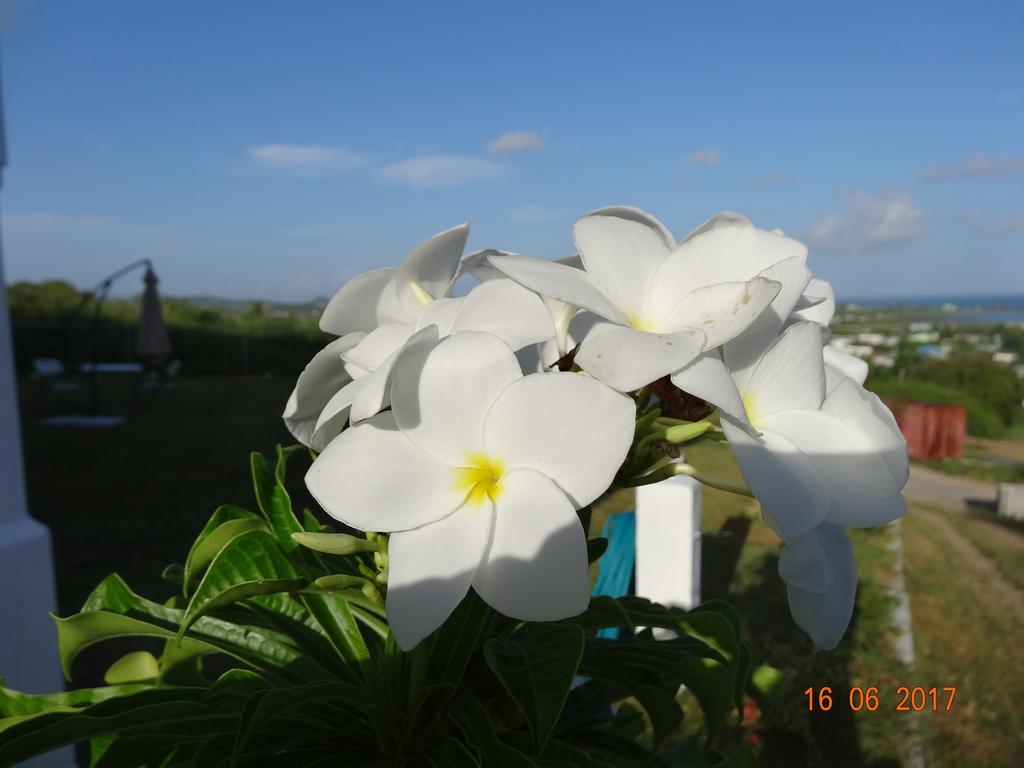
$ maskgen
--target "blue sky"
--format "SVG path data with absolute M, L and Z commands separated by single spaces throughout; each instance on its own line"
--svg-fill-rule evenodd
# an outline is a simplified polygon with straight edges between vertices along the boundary
M 7 280 L 61 277 L 87 288 L 128 260 L 153 257 L 165 293 L 299 300 L 326 295 L 358 272 L 397 262 L 416 242 L 466 219 L 473 223 L 469 247 L 497 247 L 550 258 L 570 253 L 572 220 L 601 204 L 633 204 L 657 214 L 680 236 L 716 211 L 731 208 L 809 242 L 812 270 L 834 283 L 840 297 L 1024 292 L 1024 3 L 824 3 L 564 2 L 512 3 L 177 2 L 165 3 L 0 0 L 3 20 L 3 79 L 9 161 L 2 192 Z

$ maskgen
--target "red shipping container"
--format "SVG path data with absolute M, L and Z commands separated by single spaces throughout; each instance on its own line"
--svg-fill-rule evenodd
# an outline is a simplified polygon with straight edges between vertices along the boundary
M 963 454 L 966 429 L 966 410 L 963 406 L 894 400 L 886 400 L 886 404 L 892 409 L 898 425 L 907 442 L 910 457 L 916 459 L 934 459 L 959 458 Z

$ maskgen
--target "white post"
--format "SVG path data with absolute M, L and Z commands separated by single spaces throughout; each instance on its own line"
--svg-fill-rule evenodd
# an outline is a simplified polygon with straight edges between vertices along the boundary
M 1 248 L 0 249 L 0 585 L 0 673 L 6 687 L 30 693 L 51 693 L 63 690 L 55 628 L 49 614 L 56 606 L 49 529 L 28 516 L 22 461 L 14 361 Z M 73 751 L 68 747 L 21 764 L 35 768 L 66 767 L 74 764 Z M 2 111 L 0 107 L 0 167 L 4 162 Z
M 678 476 L 658 483 L 636 488 L 636 594 L 665 605 L 689 609 L 700 603 L 700 553 L 701 487 L 699 482 L 687 476 Z

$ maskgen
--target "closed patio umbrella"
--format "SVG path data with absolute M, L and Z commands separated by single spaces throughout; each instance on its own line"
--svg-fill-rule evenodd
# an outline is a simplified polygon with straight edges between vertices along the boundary
M 171 355 L 171 346 L 166 326 L 164 322 L 157 286 L 158 280 L 152 268 L 147 268 L 144 280 L 146 286 L 142 297 L 141 312 L 137 330 L 136 353 L 139 359 L 154 366 L 162 366 Z

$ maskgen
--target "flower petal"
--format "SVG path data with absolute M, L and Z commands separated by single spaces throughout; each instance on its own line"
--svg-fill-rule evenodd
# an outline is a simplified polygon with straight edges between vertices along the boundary
M 767 430 L 759 437 L 750 436 L 727 418 L 722 418 L 722 426 L 746 483 L 761 504 L 765 520 L 785 542 L 792 541 L 811 530 L 824 519 L 828 508 L 828 498 L 818 479 L 810 462 L 792 442 Z
M 844 634 L 852 616 L 855 600 L 857 584 L 856 564 L 851 543 L 845 531 L 837 526 L 822 524 L 816 531 L 821 548 L 830 565 L 832 577 L 829 587 L 824 593 L 805 590 L 793 585 L 788 585 L 787 592 L 791 614 L 796 622 L 811 638 L 817 648 L 827 650 L 835 648 Z
M 750 326 L 764 311 L 779 292 L 782 284 L 762 277 L 743 282 L 727 282 L 700 288 L 686 295 L 666 316 L 660 327 L 665 332 L 696 328 L 706 334 L 705 350 L 713 349 L 737 336 Z
M 583 341 L 575 358 L 576 363 L 588 373 L 614 389 L 624 392 L 635 390 L 677 370 L 692 362 L 702 351 L 705 337 L 701 331 L 692 329 L 664 334 L 650 333 L 619 325 L 603 322 L 595 325 Z
M 823 523 L 810 531 L 786 544 L 780 552 L 778 564 L 779 575 L 786 583 L 804 590 L 820 593 L 826 592 L 832 582 L 832 573 L 829 561 L 820 543 L 819 534 L 820 528 L 828 523 Z
M 677 246 L 674 236 L 662 222 L 652 215 L 638 208 L 630 206 L 615 205 L 602 207 L 590 212 L 586 216 L 606 216 L 629 220 L 642 224 L 650 229 L 661 238 L 668 250 L 674 250 Z
M 728 416 L 740 427 L 751 434 L 758 434 L 750 424 L 738 390 L 729 372 L 716 351 L 703 354 L 687 366 L 671 375 L 671 381 L 677 387 L 718 407 L 722 413 Z
M 398 268 L 395 281 L 395 288 L 399 303 L 410 319 L 415 318 L 424 307 L 411 284 L 415 283 L 435 299 L 445 297 L 449 294 L 452 281 L 457 271 L 469 233 L 469 223 L 464 223 L 433 236 L 413 249 Z
M 631 399 L 612 390 L 595 380 L 578 374 L 554 372 L 532 374 L 512 383 L 502 392 L 487 415 L 484 427 L 484 441 L 488 454 L 504 463 L 507 470 L 534 469 L 552 479 L 578 508 L 588 504 L 607 490 L 624 459 L 632 441 L 635 422 L 635 405 Z
M 681 242 L 685 243 L 702 234 L 713 229 L 734 226 L 754 227 L 749 218 L 740 213 L 729 211 L 722 211 L 714 215 L 699 226 L 687 234 Z
M 909 478 L 909 460 L 906 442 L 889 408 L 874 394 L 866 390 L 851 379 L 844 379 L 830 393 L 823 404 L 822 412 L 836 418 L 850 428 L 864 436 L 888 467 L 898 489 L 903 489 Z
M 368 334 L 356 345 L 342 354 L 343 359 L 351 366 L 356 366 L 359 371 L 374 371 L 390 356 L 402 347 L 413 332 L 414 328 L 411 323 L 392 323 L 379 326 Z M 360 372 L 356 372 L 355 378 L 359 378 Z
M 844 378 L 848 378 L 861 385 L 865 382 L 869 371 L 868 363 L 860 358 L 831 346 L 826 345 L 823 350 L 823 357 L 826 368 L 827 386 L 827 391 L 831 392 L 840 382 Z
M 447 336 L 451 331 L 451 326 L 457 312 L 465 301 L 465 297 L 438 299 L 423 308 L 416 320 L 415 327 L 417 331 L 430 325 L 437 325 L 440 337 Z
M 397 643 L 402 650 L 409 651 L 444 622 L 466 595 L 490 542 L 494 521 L 493 507 L 489 503 L 479 507 L 462 506 L 446 517 L 418 528 L 392 533 L 388 543 L 389 566 L 386 604 L 387 618 Z
M 326 512 L 336 519 L 361 530 L 397 531 L 415 528 L 446 516 L 462 504 L 466 494 L 457 489 L 452 468 L 437 461 L 418 448 L 399 431 L 392 414 L 382 413 L 357 426 L 347 430 L 331 441 L 313 463 L 305 477 L 307 489 Z
M 782 287 L 767 309 L 741 334 L 732 340 L 725 349 L 725 359 L 741 388 L 760 357 L 779 335 L 806 285 L 811 278 L 811 273 L 799 258 L 793 257 L 772 266 L 761 273 L 762 278 L 774 280 Z
M 553 336 L 555 331 L 551 315 L 537 294 L 510 279 L 502 277 L 485 282 L 473 288 L 458 308 L 452 321 L 450 333 L 462 331 L 480 331 L 492 334 L 503 340 L 514 350 L 545 341 Z
M 586 270 L 602 293 L 628 316 L 643 317 L 649 313 L 649 297 L 652 280 L 671 250 L 664 237 L 663 229 L 651 225 L 649 216 L 632 208 L 629 217 L 604 214 L 586 216 L 576 222 L 573 231 L 574 239 Z M 645 217 L 638 220 L 636 214 Z
M 580 521 L 566 495 L 544 474 L 529 470 L 516 470 L 502 477 L 502 492 L 495 502 L 494 529 L 490 546 L 473 582 L 473 587 L 486 602 L 504 615 L 527 621 L 553 621 L 577 615 L 588 607 L 590 594 L 586 538 Z
M 322 452 L 328 443 L 343 431 L 349 420 L 351 406 L 363 383 L 367 379 L 359 379 L 348 383 L 335 393 L 328 401 L 317 417 L 311 437 L 310 447 L 315 451 Z
M 357 424 L 379 412 L 390 404 L 393 371 L 400 357 L 405 355 L 414 356 L 433 348 L 438 343 L 438 330 L 436 326 L 430 325 L 411 335 L 401 347 L 387 358 L 370 374 L 358 380 L 359 386 L 353 398 L 350 419 L 353 424 Z
M 340 354 L 356 345 L 362 339 L 363 333 L 351 333 L 328 344 L 315 355 L 300 374 L 283 414 L 285 425 L 293 436 L 301 443 L 309 447 L 317 420 L 328 401 L 351 380 Z
M 371 331 L 383 322 L 395 322 L 403 319 L 395 302 L 393 279 L 398 271 L 394 268 L 386 268 L 361 274 L 351 280 L 333 295 L 320 318 L 319 326 L 322 330 L 339 336 L 356 331 L 367 332 Z
M 492 265 L 488 259 L 492 256 L 513 256 L 520 255 L 513 252 L 491 248 L 473 252 L 463 257 L 460 267 L 461 272 L 470 274 L 481 282 L 497 278 L 504 278 L 505 274 Z
M 831 415 L 818 411 L 782 411 L 763 418 L 758 424 L 761 429 L 786 439 L 798 448 L 806 458 L 828 498 L 827 521 L 846 527 L 870 527 L 890 522 L 905 514 L 906 506 L 890 469 L 869 439 Z
M 522 285 L 541 294 L 590 311 L 613 322 L 626 323 L 626 315 L 606 296 L 596 286 L 586 271 L 562 264 L 525 256 L 498 255 L 489 257 L 490 263 L 506 275 Z
M 803 244 L 789 238 L 750 226 L 746 223 L 718 226 L 705 230 L 685 241 L 664 262 L 658 271 L 652 293 L 652 304 L 657 307 L 672 307 L 684 291 L 693 291 L 700 287 L 725 282 L 750 280 L 778 262 L 795 257 L 805 262 L 807 250 Z
M 825 393 L 824 365 L 820 332 L 816 323 L 801 322 L 785 330 L 764 353 L 753 368 L 745 385 L 733 369 L 727 349 L 726 361 L 733 373 L 747 406 L 748 417 L 758 427 L 758 420 L 775 412 L 786 410 L 802 410 L 817 411 L 823 402 Z
M 795 307 L 790 317 L 796 320 L 809 320 L 827 328 L 833 319 L 836 307 L 834 292 L 832 286 L 827 282 L 818 278 L 812 278 L 807 285 L 800 300 Z
M 408 439 L 438 460 L 455 467 L 471 466 L 466 462 L 472 455 L 484 453 L 484 424 L 486 415 L 503 390 L 523 376 L 515 355 L 505 342 L 489 333 L 461 332 L 444 339 L 435 347 L 424 346 L 415 354 L 403 353 L 394 370 L 391 400 L 396 422 Z

